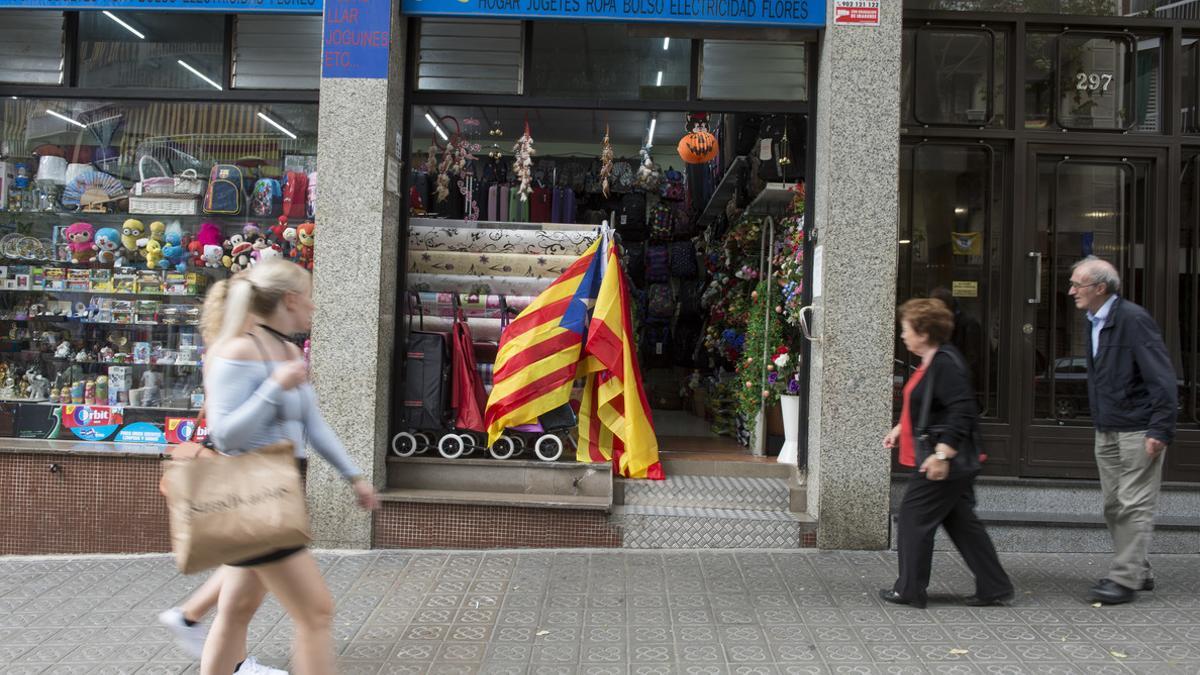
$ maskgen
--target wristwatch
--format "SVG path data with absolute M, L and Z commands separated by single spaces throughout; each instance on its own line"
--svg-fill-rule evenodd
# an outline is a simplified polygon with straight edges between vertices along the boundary
M 935 458 L 941 461 L 948 461 L 949 457 L 942 451 L 936 451 L 934 454 Z

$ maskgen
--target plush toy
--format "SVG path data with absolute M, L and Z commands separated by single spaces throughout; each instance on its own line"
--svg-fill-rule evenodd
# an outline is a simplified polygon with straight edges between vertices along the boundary
M 153 239 L 145 239 L 144 253 L 146 261 L 147 269 L 157 269 L 163 258 L 162 247 L 160 243 Z
M 246 223 L 243 227 L 242 234 L 244 240 L 253 242 L 253 240 L 263 236 L 261 228 L 255 223 Z
M 121 245 L 120 233 L 114 228 L 102 228 L 96 232 L 94 239 L 94 247 L 97 261 L 104 264 L 113 264 L 117 259 Z
M 158 266 L 165 269 L 173 269 L 180 272 L 186 271 L 188 257 L 187 252 L 183 245 L 182 229 L 178 223 L 172 223 L 171 227 L 165 234 L 165 243 L 161 250 L 163 259 Z
M 94 229 L 92 225 L 84 222 L 77 222 L 68 226 L 65 231 L 72 257 L 72 261 L 77 263 L 86 262 L 92 259 L 96 252 L 93 243 Z
M 283 254 L 278 245 L 272 245 L 268 247 L 254 252 L 257 257 L 255 262 L 260 262 L 272 259 L 283 259 Z
M 121 239 L 122 249 L 115 264 L 119 266 L 125 266 L 137 259 L 139 252 L 138 240 L 146 233 L 146 227 L 141 221 L 134 219 L 128 219 L 122 224 Z
M 149 238 L 157 242 L 161 245 L 165 243 L 165 234 L 168 227 L 160 221 L 155 221 L 149 224 Z
M 307 269 L 312 270 L 313 266 L 313 258 L 315 242 L 315 223 L 310 222 L 306 222 L 297 227 L 297 244 L 299 263 Z
M 54 354 L 54 358 L 63 360 L 70 359 L 72 354 L 70 344 L 64 340 L 57 347 Z
M 244 270 L 249 268 L 252 262 L 252 245 L 246 242 L 242 241 L 235 246 L 231 253 L 231 262 L 229 266 L 229 270 L 234 273 Z
M 197 267 L 204 266 L 218 267 L 219 265 L 209 265 L 209 257 L 206 253 L 211 245 L 221 250 L 222 244 L 221 231 L 218 226 L 210 222 L 206 222 L 201 224 L 196 236 L 189 246 L 194 256 L 193 265 Z M 221 256 L 217 255 L 218 264 Z
M 205 267 L 214 268 L 229 267 L 232 261 L 230 257 L 225 256 L 223 247 L 219 245 L 204 245 L 202 255 L 202 263 Z

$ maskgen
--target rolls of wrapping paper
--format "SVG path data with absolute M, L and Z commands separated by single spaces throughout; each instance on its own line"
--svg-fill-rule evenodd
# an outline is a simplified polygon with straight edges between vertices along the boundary
M 586 223 L 540 223 L 493 221 L 471 221 L 433 218 L 410 218 L 409 223 L 410 227 L 420 226 L 427 227 L 451 227 L 463 229 L 491 229 L 514 230 L 553 230 L 568 231 L 595 232 L 599 225 Z
M 468 317 L 467 322 L 471 332 L 472 340 L 477 342 L 486 341 L 499 341 L 501 333 L 501 322 L 499 318 L 478 318 Z M 449 333 L 453 325 L 453 319 L 449 317 L 430 316 L 427 312 L 423 318 L 413 317 L 413 325 L 414 329 L 431 332 Z
M 435 274 L 414 273 L 407 275 L 408 290 L 428 292 L 455 292 L 525 296 L 538 296 L 553 282 L 553 278 L 535 278 L 494 276 L 490 275 L 480 276 L 461 274 Z
M 488 228 L 463 228 L 418 226 L 410 228 L 409 247 L 411 251 L 444 251 L 486 253 L 515 253 L 539 255 L 582 255 L 594 240 L 596 235 L 590 231 L 492 229 Z
M 504 276 L 555 279 L 579 258 L 572 255 L 530 255 L 510 253 L 470 253 L 435 251 L 413 251 L 410 256 L 409 273 Z
M 459 305 L 467 317 L 476 318 L 499 318 L 502 307 L 506 304 L 510 310 L 521 311 L 534 301 L 534 296 L 516 295 L 502 295 L 459 294 Z M 426 316 L 453 317 L 453 293 L 437 292 L 419 292 L 420 312 Z

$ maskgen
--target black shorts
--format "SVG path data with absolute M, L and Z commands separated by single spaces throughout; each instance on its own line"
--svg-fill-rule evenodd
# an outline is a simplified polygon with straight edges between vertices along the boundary
M 293 547 L 275 550 L 266 554 L 249 559 L 233 563 L 229 563 L 230 566 L 239 567 L 252 567 L 280 561 L 289 557 L 306 549 L 308 547 L 303 546 L 299 547 Z

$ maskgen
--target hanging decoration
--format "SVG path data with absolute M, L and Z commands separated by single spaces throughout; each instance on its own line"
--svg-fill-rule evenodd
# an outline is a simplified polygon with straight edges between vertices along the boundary
M 526 121 L 523 135 L 518 140 L 513 148 L 515 159 L 513 165 L 513 170 L 519 179 L 518 192 L 521 202 L 527 202 L 532 190 L 532 156 L 537 152 L 534 148 L 529 125 Z
M 677 150 L 682 160 L 689 164 L 704 164 L 714 159 L 718 152 L 718 145 L 716 137 L 708 130 L 708 113 L 689 115 L 687 125 L 690 130 L 679 142 Z
M 605 198 L 610 197 L 610 182 L 613 172 L 614 155 L 610 141 L 609 128 L 606 124 L 605 135 L 603 141 L 602 147 L 600 177 L 601 177 L 601 191 Z
M 649 147 L 643 147 L 640 151 L 642 158 L 642 162 L 636 173 L 635 183 L 637 187 L 648 192 L 657 192 L 662 180 L 662 174 L 660 168 L 653 160 Z

